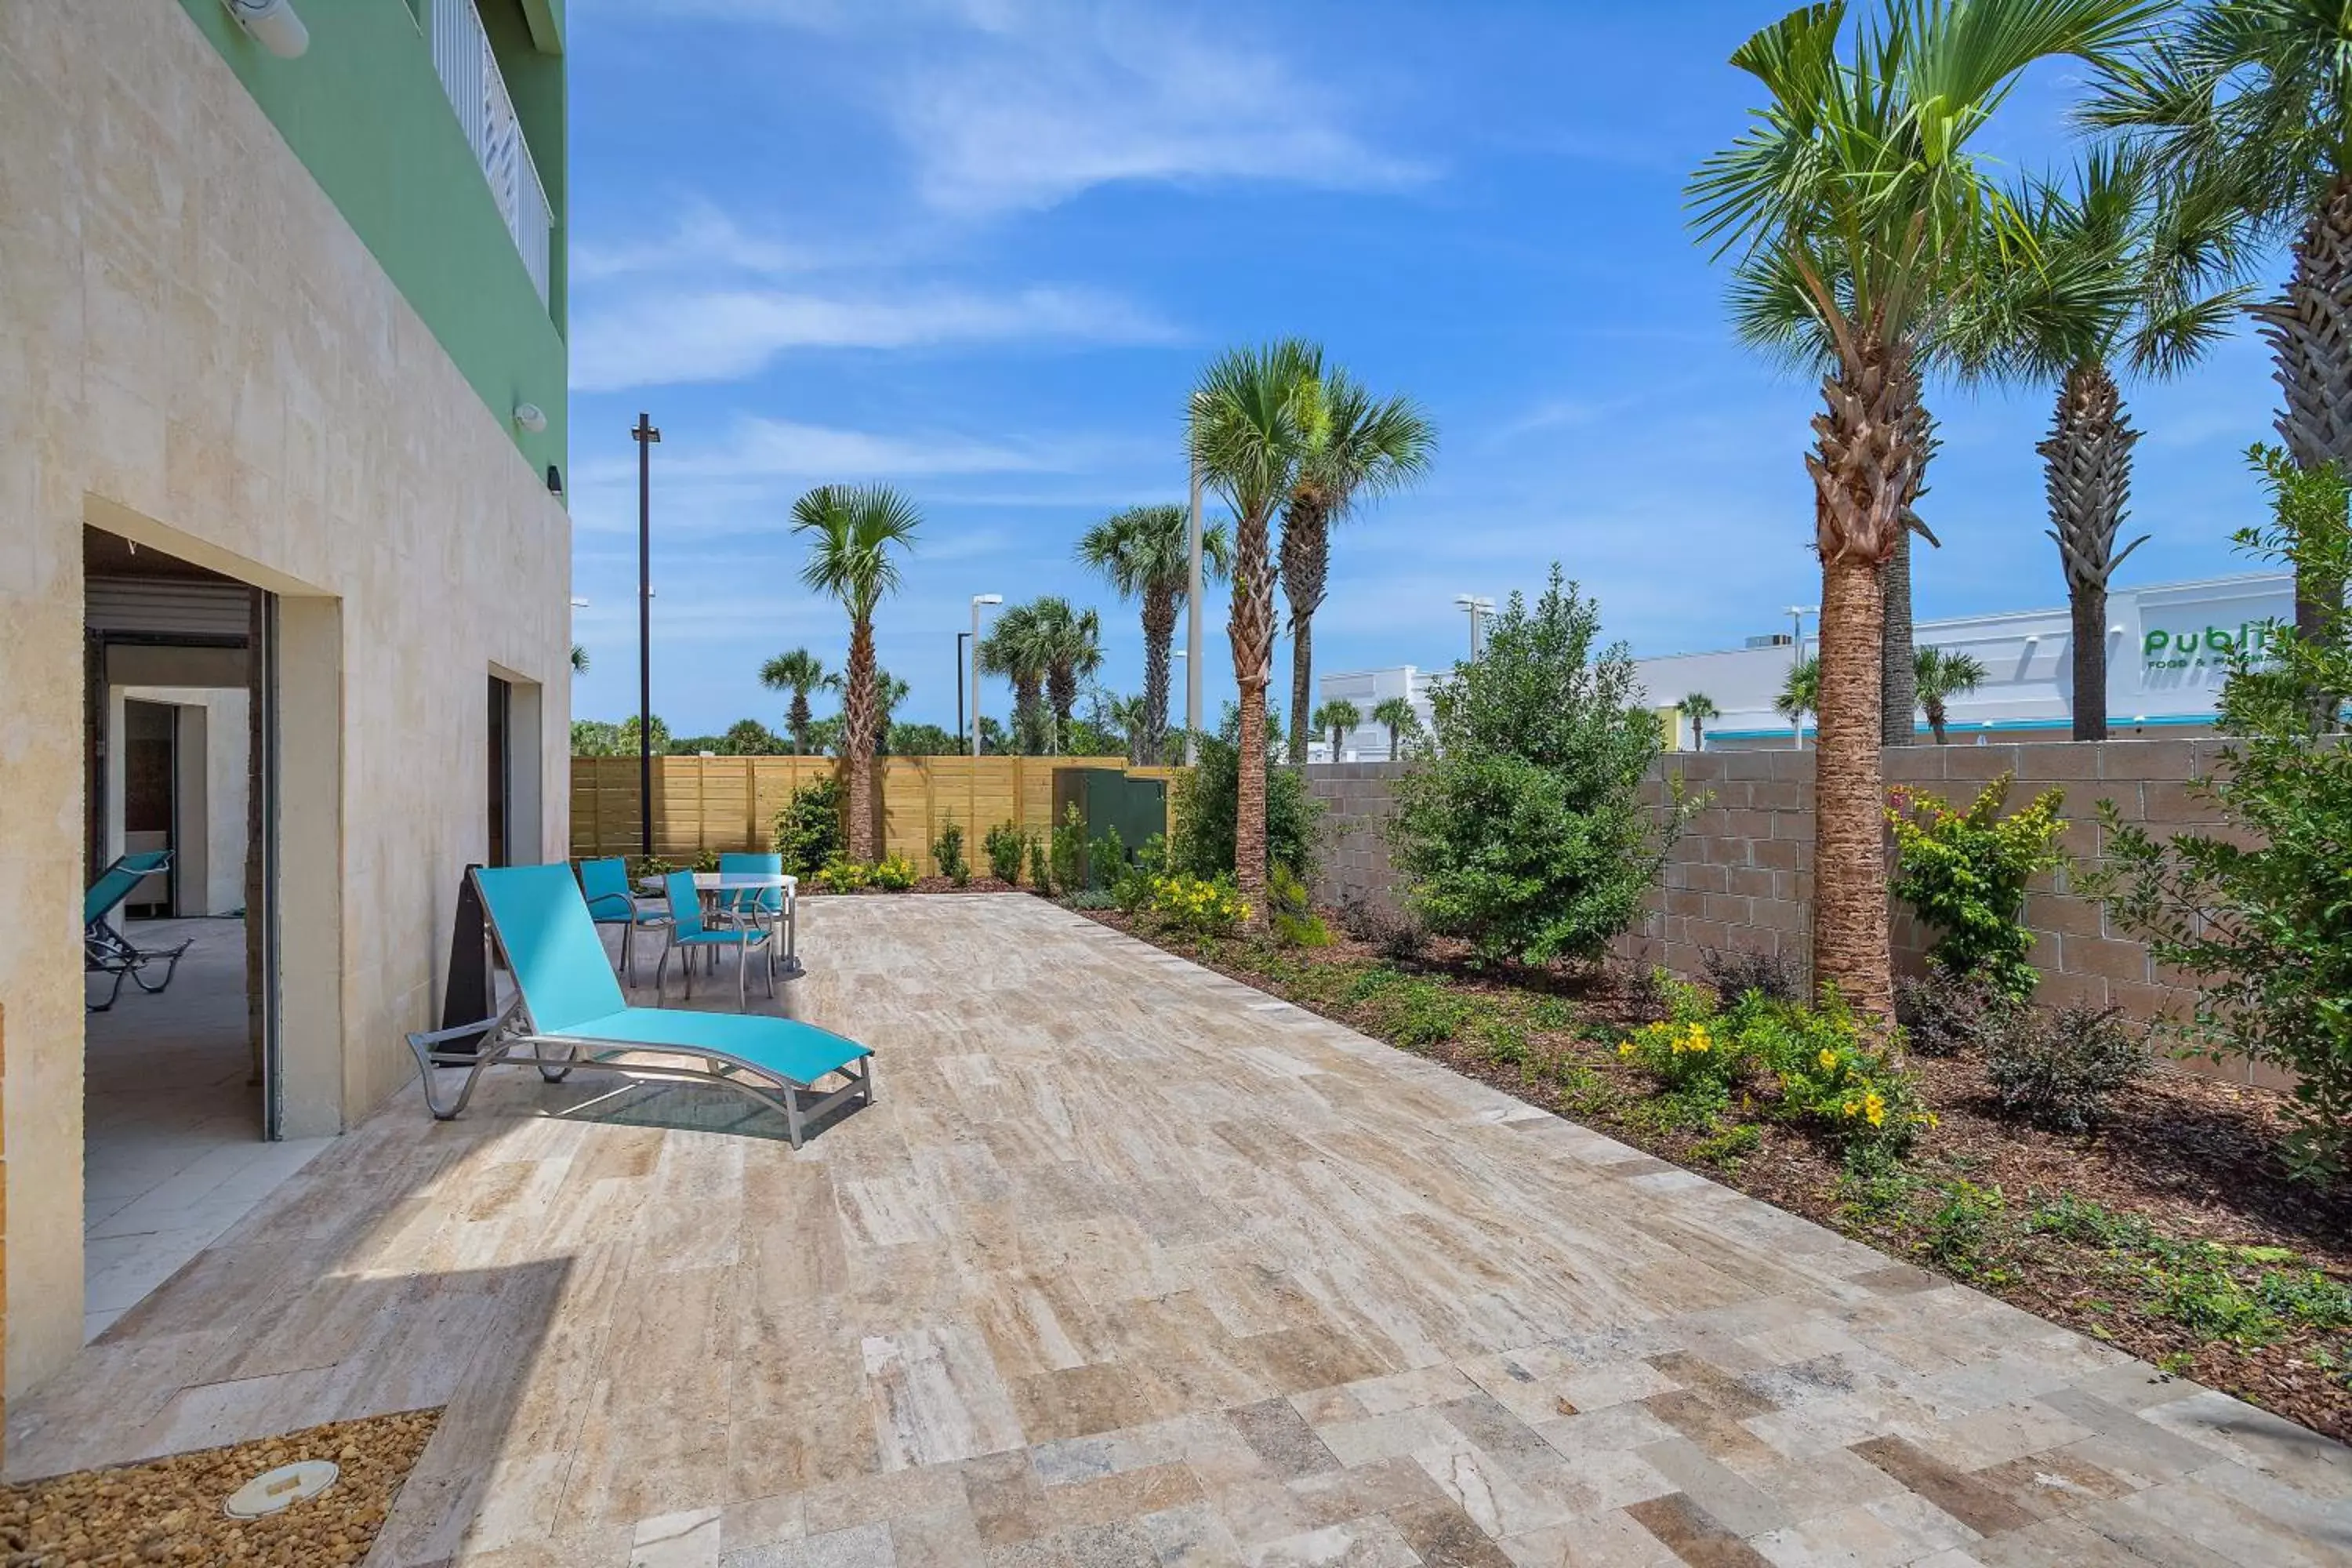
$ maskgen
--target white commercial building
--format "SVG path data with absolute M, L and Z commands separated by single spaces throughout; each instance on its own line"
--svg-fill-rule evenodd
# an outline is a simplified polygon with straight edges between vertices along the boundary
M 2293 621 L 2292 577 L 2284 574 L 2263 574 L 2109 591 L 2106 709 L 2112 733 L 2120 738 L 2210 726 L 2231 650 L 2250 642 L 2258 647 L 2265 623 Z M 2069 611 L 2062 606 L 1916 623 L 1914 645 L 1972 656 L 1988 672 L 1981 687 L 1948 703 L 1948 731 L 1956 742 L 1984 737 L 2067 739 L 2074 710 Z M 1704 693 L 1720 713 L 1706 724 L 1706 747 L 1787 746 L 1794 729 L 1774 708 L 1793 661 L 1818 652 L 1810 626 L 1801 646 L 1785 634 L 1743 647 L 1642 659 L 1636 668 L 1652 706 L 1672 710 L 1690 693 Z M 1690 725 L 1679 722 L 1678 747 L 1694 743 Z
M 1433 721 L 1428 689 L 1438 676 L 1409 665 L 1381 669 L 1325 674 L 1318 679 L 1318 707 L 1336 700 L 1347 700 L 1357 709 L 1361 721 L 1344 737 L 1338 756 L 1334 754 L 1328 732 L 1311 740 L 1307 752 L 1311 763 L 1392 761 L 1390 731 L 1371 718 L 1375 708 L 1391 698 L 1402 697 L 1411 704 L 1424 733 Z

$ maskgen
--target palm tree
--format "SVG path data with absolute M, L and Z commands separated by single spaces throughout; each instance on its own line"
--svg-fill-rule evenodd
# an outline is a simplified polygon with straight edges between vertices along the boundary
M 1082 681 L 1098 671 L 1103 662 L 1098 614 L 1091 608 L 1076 612 L 1065 598 L 1046 595 L 1033 605 L 1040 647 L 1045 664 L 1045 691 L 1053 718 L 1052 747 L 1058 753 L 1071 724 Z
M 1139 693 L 1112 700 L 1105 710 L 1108 723 L 1124 736 L 1126 754 L 1130 764 L 1151 765 L 1157 763 L 1157 744 L 1150 740 L 1150 700 L 1147 694 Z M 1160 700 L 1165 702 L 1164 689 Z
M 813 715 L 809 700 L 811 691 L 830 688 L 838 679 L 825 668 L 818 657 L 803 647 L 771 658 L 762 665 L 759 676 L 761 685 L 772 690 L 787 690 L 792 694 L 785 716 L 794 754 L 806 754 Z
M 1339 762 L 1346 735 L 1362 723 L 1362 712 L 1351 702 L 1343 699 L 1331 699 L 1314 710 L 1312 721 L 1317 732 L 1329 735 L 1331 742 L 1330 762 Z
M 1436 449 L 1435 426 L 1417 406 L 1402 395 L 1377 401 L 1363 385 L 1336 368 L 1323 375 L 1320 418 L 1313 423 L 1282 513 L 1279 575 L 1288 606 L 1293 651 L 1289 762 L 1294 767 L 1305 763 L 1311 696 L 1311 619 L 1327 594 L 1330 528 L 1346 517 L 1358 500 L 1399 489 L 1425 471 Z
M 1793 664 L 1786 675 L 1781 689 L 1774 700 L 1775 710 L 1799 731 L 1797 744 L 1802 746 L 1801 727 L 1806 717 L 1820 714 L 1822 664 L 1818 656 L 1808 656 Z
M 2138 37 L 2162 0 L 1904 0 L 1885 21 L 1864 25 L 1843 58 L 1847 6 L 1832 0 L 1797 10 L 1755 34 L 1732 57 L 1769 95 L 1742 137 L 1701 164 L 1689 187 L 1699 236 L 1742 256 L 1742 269 L 1801 298 L 1832 352 L 1807 465 L 1816 490 L 1815 542 L 1822 565 L 1816 860 L 1811 947 L 1816 972 L 1865 1013 L 1892 1016 L 1892 972 L 1883 823 L 1882 690 L 1887 566 L 1904 540 L 1930 442 L 1919 377 L 1941 321 L 1975 284 L 2004 224 L 2003 207 L 1969 146 L 2029 65 L 2053 56 L 2078 56 L 2099 67 Z
M 1419 715 L 1409 700 L 1401 696 L 1392 696 L 1377 702 L 1371 711 L 1371 721 L 1387 728 L 1389 742 L 1389 761 L 1401 761 L 1402 742 L 1406 735 L 1418 735 L 1422 727 Z
M 575 673 L 584 673 L 589 669 L 591 661 L 588 650 L 582 644 L 571 644 L 570 660 L 572 670 Z
M 1194 468 L 1227 500 L 1234 520 L 1234 552 L 1229 631 L 1239 695 L 1235 877 L 1255 924 L 1264 924 L 1266 900 L 1266 695 L 1275 631 L 1274 575 L 1270 535 L 1271 514 L 1291 492 L 1307 439 L 1321 420 L 1320 351 L 1304 340 L 1287 339 L 1223 353 L 1206 368 L 1189 405 L 1188 444 Z
M 1176 617 L 1189 590 L 1189 516 L 1184 507 L 1167 504 L 1132 507 L 1097 523 L 1080 538 L 1077 559 L 1103 577 L 1122 598 L 1140 600 L 1145 657 L 1143 708 L 1129 731 L 1132 752 L 1140 763 L 1158 763 L 1164 751 L 1170 695 L 1172 644 Z M 1223 583 L 1231 568 L 1231 545 L 1224 527 L 1218 524 L 1204 527 L 1202 536 L 1202 581 Z
M 2154 153 L 2162 168 L 2238 208 L 2257 247 L 2289 241 L 2294 263 L 2281 297 L 2252 309 L 2273 354 L 2284 399 L 2274 425 L 2296 467 L 2313 468 L 2333 463 L 2352 472 L 2352 343 L 2342 325 L 2352 293 L 2352 83 L 2345 66 L 2352 48 L 2352 19 L 2332 0 L 2196 0 L 2184 17 L 2133 58 L 2104 62 L 2099 89 L 2082 116 L 2094 126 L 2119 130 Z M 2315 638 L 2344 610 L 2344 580 L 2298 567 L 2295 587 L 2297 635 Z
M 1915 676 L 1919 705 L 1924 709 L 1937 745 L 1947 744 L 1948 700 L 1975 691 L 1988 677 L 1985 667 L 1971 655 L 1930 647 L 1919 648 L 1915 655 Z
M 1720 717 L 1720 710 L 1709 697 L 1702 692 L 1693 692 L 1685 696 L 1678 704 L 1681 713 L 1691 721 L 1695 750 L 1704 751 L 1704 726 L 1708 721 Z
M 1015 750 L 1034 754 L 1045 750 L 1049 737 L 1044 690 L 1053 659 L 1050 640 L 1035 603 L 1010 605 L 998 616 L 989 635 L 978 645 L 975 655 L 981 671 L 1006 679 L 1013 688 L 1015 699 L 1012 742 Z
M 2245 292 L 2236 288 L 2208 291 L 2204 279 L 2227 274 L 2238 266 L 2234 215 L 2205 187 L 2162 189 L 2152 159 L 2131 150 L 2094 149 L 2069 182 L 2032 181 L 2014 202 L 2030 241 L 2000 272 L 2000 286 L 1953 324 L 1956 353 L 2000 371 L 2058 383 L 2052 430 L 2036 448 L 2044 460 L 2048 511 L 2070 599 L 2074 740 L 2107 738 L 2106 595 L 2113 573 L 2147 536 L 2116 549 L 2129 498 L 2132 450 L 2139 437 L 2126 414 L 2114 367 L 2118 360 L 2137 374 L 2160 377 L 2178 374 L 2225 334 Z
M 877 755 L 888 752 L 887 742 L 893 724 L 895 712 L 910 693 L 911 688 L 908 682 L 893 675 L 877 665 L 875 674 L 876 749 Z
M 876 859 L 876 798 L 874 761 L 880 710 L 872 618 L 882 598 L 898 587 L 898 554 L 910 549 L 920 528 L 920 513 L 910 498 L 887 485 L 862 487 L 826 485 L 803 495 L 793 506 L 793 531 L 809 536 L 809 555 L 801 576 L 805 586 L 837 599 L 848 613 L 851 633 L 845 679 L 843 752 L 848 774 L 848 855 L 862 863 Z

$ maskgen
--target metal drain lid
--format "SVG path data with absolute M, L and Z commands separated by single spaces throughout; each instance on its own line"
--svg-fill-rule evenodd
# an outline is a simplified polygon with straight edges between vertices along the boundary
M 295 1502 L 316 1496 L 331 1486 L 341 1473 L 336 1463 L 323 1460 L 305 1460 L 276 1468 L 253 1478 L 228 1498 L 223 1505 L 225 1513 L 230 1518 L 253 1519 L 277 1513 Z

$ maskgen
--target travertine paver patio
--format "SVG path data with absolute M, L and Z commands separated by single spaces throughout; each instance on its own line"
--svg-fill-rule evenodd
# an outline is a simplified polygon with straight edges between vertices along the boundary
M 1026 897 L 812 901 L 794 1006 L 877 1047 L 881 1103 L 826 1129 L 800 1157 L 707 1092 L 499 1075 L 461 1123 L 431 1126 L 410 1093 L 338 1144 L 89 1349 L 74 1372 L 9 1413 L 13 1475 L 129 1458 L 361 1414 L 446 1402 L 448 1413 L 370 1563 L 562 1565 L 1173 1564 L 2323 1563 L 2352 1562 L 2352 1452 Z

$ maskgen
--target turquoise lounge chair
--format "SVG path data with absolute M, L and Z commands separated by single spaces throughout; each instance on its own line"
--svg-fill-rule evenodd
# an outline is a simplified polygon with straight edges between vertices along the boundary
M 616 973 L 624 973 L 634 986 L 636 977 L 633 953 L 634 931 L 642 927 L 659 927 L 667 924 L 668 917 L 664 908 L 641 905 L 630 889 L 625 860 L 615 857 L 580 861 L 579 876 L 582 890 L 594 923 L 600 926 L 617 924 L 623 927 L 622 952 Z
M 494 1064 L 536 1066 L 548 1082 L 559 1082 L 576 1066 L 590 1065 L 647 1080 L 718 1083 L 783 1113 L 793 1149 L 801 1148 L 806 1123 L 851 1100 L 874 1102 L 871 1054 L 867 1047 L 811 1025 L 771 1016 L 628 1007 L 613 973 L 581 891 L 567 866 L 556 865 L 472 870 L 495 942 L 516 983 L 517 994 L 497 1018 L 406 1037 L 418 1061 L 429 1110 L 440 1121 L 461 1115 L 483 1071 Z M 456 1101 L 445 1107 L 435 1089 L 435 1068 L 470 1068 Z M 442 1041 L 481 1035 L 490 1029 L 478 1051 L 436 1051 Z M 819 1081 L 837 1076 L 844 1085 L 810 1100 Z
M 688 1000 L 691 1000 L 693 964 L 697 952 L 706 952 L 715 972 L 719 952 L 732 948 L 738 954 L 739 1011 L 748 1005 L 748 965 L 756 950 L 765 963 L 768 993 L 772 998 L 775 991 L 775 972 L 767 931 L 750 923 L 707 927 L 703 921 L 698 890 L 692 871 L 673 871 L 664 879 L 669 911 L 667 926 L 668 939 L 656 969 L 656 993 L 663 991 L 670 953 L 684 950 L 681 963 Z
M 87 889 L 85 900 L 85 972 L 112 975 L 112 986 L 105 1003 L 85 1005 L 89 1012 L 109 1011 L 117 1001 L 125 977 L 131 978 L 144 993 L 159 994 L 168 986 L 182 956 L 193 943 L 193 937 L 172 949 L 141 949 L 130 942 L 112 923 L 113 914 L 142 879 L 168 868 L 172 857 L 170 850 L 131 853 L 119 858 Z M 163 979 L 151 984 L 143 971 L 156 962 L 164 964 Z

